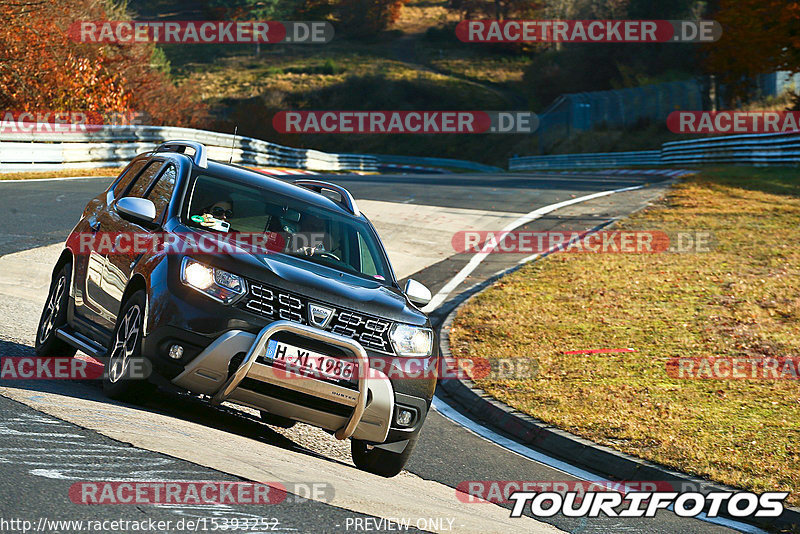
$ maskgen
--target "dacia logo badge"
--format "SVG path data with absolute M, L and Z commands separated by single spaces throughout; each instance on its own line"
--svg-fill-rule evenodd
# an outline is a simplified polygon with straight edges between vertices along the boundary
M 309 320 L 311 324 L 322 329 L 326 328 L 332 318 L 334 313 L 334 309 L 329 308 L 313 303 L 309 303 L 308 307 L 309 309 Z

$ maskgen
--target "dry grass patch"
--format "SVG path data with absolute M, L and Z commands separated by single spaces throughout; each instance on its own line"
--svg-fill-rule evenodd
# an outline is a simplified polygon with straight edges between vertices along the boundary
M 529 58 L 522 56 L 518 57 L 511 56 L 496 58 L 472 58 L 444 57 L 440 59 L 432 59 L 431 64 L 441 71 L 480 82 L 487 83 L 521 84 L 523 80 L 524 71 L 529 62 Z
M 524 268 L 502 280 L 463 307 L 450 334 L 456 357 L 532 357 L 538 361 L 538 376 L 528 381 L 478 380 L 478 385 L 499 399 L 531 415 L 615 449 L 728 484 L 760 491 L 790 490 L 789 503 L 800 505 L 800 390 L 798 381 L 710 380 L 679 380 L 668 377 L 664 364 L 672 357 L 751 356 L 800 356 L 800 251 L 794 241 L 800 227 L 800 171 L 793 169 L 718 168 L 704 171 L 675 187 L 664 200 L 620 223 L 619 228 L 650 230 L 709 230 L 715 234 L 715 247 L 709 253 L 633 255 L 611 254 L 558 254 Z M 565 355 L 570 350 L 625 347 L 637 349 L 635 353 L 580 355 Z
M 0 173 L 0 181 L 6 180 L 39 179 L 71 177 L 108 176 L 110 177 L 119 175 L 123 167 L 117 168 L 104 168 L 82 169 L 68 169 L 53 171 L 28 171 L 20 172 Z

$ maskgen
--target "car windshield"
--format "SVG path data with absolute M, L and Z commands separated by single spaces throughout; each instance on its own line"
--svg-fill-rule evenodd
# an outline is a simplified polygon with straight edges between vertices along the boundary
M 266 190 L 211 176 L 201 174 L 196 179 L 187 200 L 185 224 L 199 229 L 234 235 L 236 241 L 257 245 L 259 250 L 271 253 L 282 253 L 370 279 L 386 283 L 389 270 L 376 237 L 367 223 Z

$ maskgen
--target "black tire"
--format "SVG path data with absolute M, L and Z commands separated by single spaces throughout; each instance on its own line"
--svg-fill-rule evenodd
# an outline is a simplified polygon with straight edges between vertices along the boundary
M 395 476 L 402 471 L 415 447 L 419 435 L 419 431 L 411 436 L 408 443 L 405 448 L 401 453 L 397 453 L 377 448 L 369 449 L 366 442 L 355 439 L 351 439 L 351 454 L 354 464 L 361 470 L 388 478 Z
M 73 357 L 78 350 L 56 336 L 56 330 L 67 324 L 67 313 L 71 275 L 71 263 L 65 263 L 52 279 L 46 302 L 41 315 L 36 334 L 35 349 L 36 355 L 40 357 Z
M 293 427 L 297 422 L 297 421 L 270 413 L 262 410 L 260 413 L 260 417 L 263 422 L 269 425 L 275 426 L 288 429 Z
M 132 294 L 123 304 L 117 320 L 105 364 L 103 379 L 103 391 L 109 398 L 131 402 L 139 402 L 151 388 L 145 377 L 132 375 L 138 374 L 141 368 L 142 357 L 141 352 L 146 296 L 145 292 L 140 290 Z

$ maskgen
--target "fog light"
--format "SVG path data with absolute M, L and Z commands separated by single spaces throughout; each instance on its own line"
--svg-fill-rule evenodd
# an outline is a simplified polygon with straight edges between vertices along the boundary
M 180 359 L 183 356 L 184 350 L 182 346 L 177 344 L 173 344 L 169 349 L 169 357 L 176 360 Z
M 413 412 L 409 410 L 403 409 L 399 409 L 397 420 L 398 425 L 401 426 L 406 427 L 410 425 L 413 419 Z

